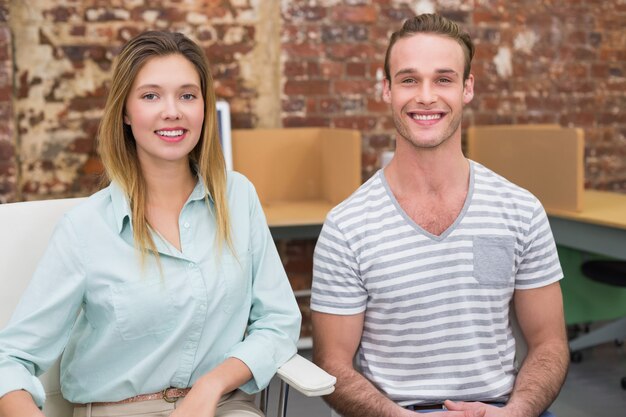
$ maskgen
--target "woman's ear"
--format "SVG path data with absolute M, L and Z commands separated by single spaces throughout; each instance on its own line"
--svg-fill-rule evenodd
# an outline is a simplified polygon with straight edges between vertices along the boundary
M 131 123 L 129 118 L 125 113 L 123 116 L 123 123 L 127 125 L 130 125 Z

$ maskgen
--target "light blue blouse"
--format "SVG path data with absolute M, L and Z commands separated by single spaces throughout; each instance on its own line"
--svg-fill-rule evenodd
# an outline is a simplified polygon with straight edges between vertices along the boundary
M 241 388 L 250 394 L 265 387 L 278 368 L 295 353 L 301 318 L 296 302 L 266 223 L 259 200 L 251 183 L 240 174 L 229 172 L 227 191 L 235 255 L 225 245 L 217 257 L 216 228 L 211 199 L 206 205 L 204 185 L 200 179 L 181 212 L 179 224 L 182 253 L 157 235 L 153 235 L 160 255 L 162 274 L 154 257 L 150 256 L 143 269 L 133 244 L 131 212 L 127 200 L 118 185 L 112 184 L 66 214 L 56 228 L 48 248 L 10 322 L 0 333 L 0 396 L 12 390 L 24 389 L 30 392 L 40 407 L 46 398 L 37 376 L 50 367 L 62 352 L 61 381 L 63 396 L 73 403 L 116 401 L 140 394 L 157 392 L 167 387 L 190 387 L 201 376 L 229 357 L 239 358 L 251 369 L 254 378 Z

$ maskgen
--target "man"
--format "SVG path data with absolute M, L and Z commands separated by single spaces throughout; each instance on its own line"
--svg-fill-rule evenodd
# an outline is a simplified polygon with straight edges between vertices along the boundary
M 343 417 L 370 417 L 409 416 L 422 410 L 436 410 L 430 416 L 538 417 L 556 398 L 568 369 L 568 352 L 559 282 L 562 273 L 546 215 L 538 199 L 477 163 L 465 159 L 461 149 L 461 122 L 463 106 L 473 99 L 474 78 L 469 72 L 474 49 L 471 39 L 452 22 L 438 15 L 421 15 L 406 21 L 402 29 L 392 35 L 385 60 L 384 100 L 390 104 L 397 133 L 394 159 L 328 215 L 315 250 L 312 301 L 314 336 L 314 361 L 338 379 L 335 392 L 326 399 Z M 529 348 L 527 357 L 518 373 L 514 367 L 515 344 L 509 320 L 509 306 L 513 308 Z M 353 367 L 356 352 L 359 372 Z

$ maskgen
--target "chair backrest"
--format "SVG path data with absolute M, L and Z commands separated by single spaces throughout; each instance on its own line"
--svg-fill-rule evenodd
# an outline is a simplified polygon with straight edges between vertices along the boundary
M 0 265 L 3 265 L 3 272 L 0 277 L 0 328 L 4 327 L 8 321 L 18 301 L 29 282 L 37 264 L 47 246 L 54 228 L 64 213 L 84 199 L 80 198 L 15 203 L 0 205 L 0 229 L 2 233 L 0 239 Z M 44 386 L 47 396 L 44 412 L 47 417 L 67 417 L 72 415 L 72 405 L 61 397 L 59 377 L 59 361 L 54 366 L 40 377 Z

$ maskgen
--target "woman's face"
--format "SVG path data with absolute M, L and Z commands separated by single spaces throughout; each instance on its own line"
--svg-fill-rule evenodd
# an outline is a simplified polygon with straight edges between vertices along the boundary
M 125 105 L 124 123 L 130 125 L 136 144 L 139 161 L 143 169 L 164 167 L 169 165 L 178 164 L 188 166 L 188 156 L 200 139 L 204 118 L 205 110 L 199 75 L 193 64 L 180 54 L 154 57 L 148 60 L 139 71 L 131 87 Z

